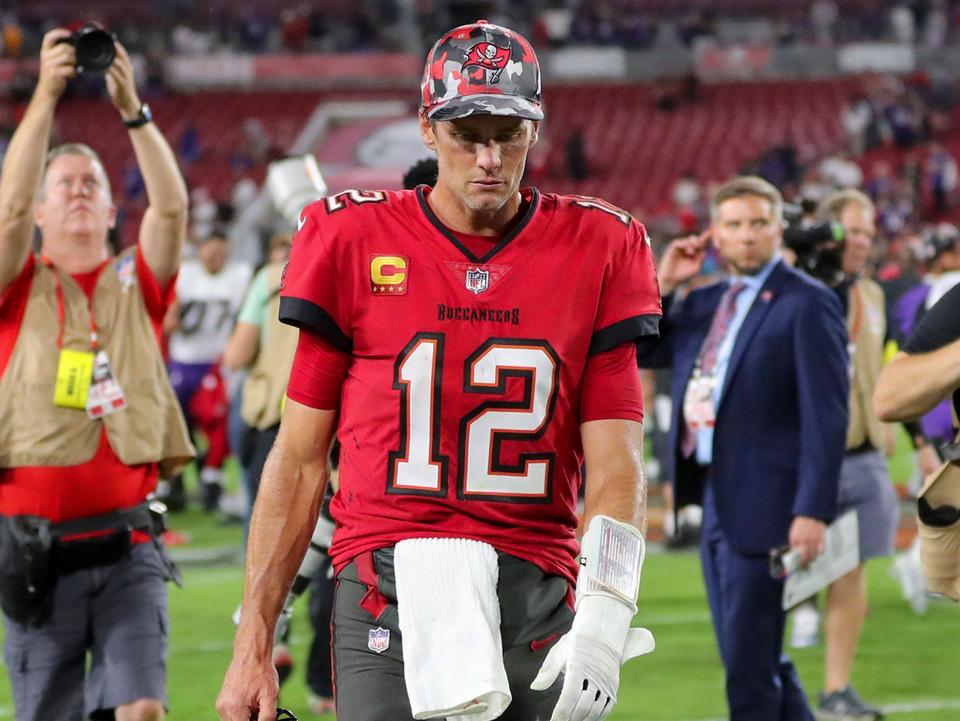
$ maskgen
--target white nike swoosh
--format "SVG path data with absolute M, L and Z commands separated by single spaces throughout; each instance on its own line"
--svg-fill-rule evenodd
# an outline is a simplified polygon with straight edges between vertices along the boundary
M 305 217 L 301 215 L 298 219 L 298 232 L 302 229 L 306 221 L 306 217 Z

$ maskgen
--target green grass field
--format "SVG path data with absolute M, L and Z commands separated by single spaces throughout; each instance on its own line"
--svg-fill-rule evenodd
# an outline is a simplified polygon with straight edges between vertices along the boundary
M 714 645 L 696 556 L 691 553 L 650 555 L 645 566 L 638 621 L 654 631 L 659 647 L 654 654 L 629 662 L 623 672 L 620 703 L 610 719 L 649 721 L 720 719 L 724 714 L 721 671 Z M 960 613 L 954 606 L 933 604 L 927 616 L 915 617 L 900 597 L 899 589 L 886 572 L 887 562 L 878 562 L 871 567 L 871 608 L 853 681 L 866 698 L 882 705 L 930 703 L 941 708 L 922 712 L 892 713 L 888 718 L 915 721 L 946 721 L 960 719 Z M 197 721 L 216 718 L 213 705 L 229 657 L 233 628 L 230 618 L 241 592 L 241 571 L 237 567 L 185 568 L 185 589 L 171 588 L 172 635 L 169 661 L 170 721 Z M 311 718 L 306 711 L 306 690 L 302 676 L 309 630 L 304 608 L 299 608 L 293 636 L 294 656 L 299 662 L 294 678 L 285 686 L 283 701 L 303 718 Z M 792 652 L 809 693 L 819 690 L 822 671 L 822 647 Z M 0 682 L 0 717 L 12 717 L 9 687 L 5 675 Z
M 714 643 L 697 556 L 692 553 L 650 553 L 645 564 L 637 622 L 653 630 L 659 646 L 654 654 L 629 662 L 623 669 L 619 705 L 610 717 L 615 721 L 712 721 L 725 718 L 722 673 Z M 960 609 L 953 605 L 934 602 L 926 616 L 915 616 L 901 597 L 899 587 L 888 574 L 888 559 L 870 564 L 870 608 L 853 681 L 864 697 L 891 710 L 888 719 L 907 721 L 960 721 Z M 169 662 L 170 721 L 200 721 L 217 718 L 213 706 L 229 658 L 234 628 L 230 618 L 241 594 L 241 570 L 237 565 L 184 566 L 185 589 L 170 588 L 172 631 Z M 175 516 L 172 525 L 190 536 L 191 546 L 211 549 L 237 547 L 240 537 L 239 525 L 223 525 L 195 510 Z M 284 691 L 282 702 L 302 719 L 317 718 L 306 712 L 306 689 L 303 679 L 309 627 L 303 602 L 295 616 L 292 646 L 298 664 Z M 809 695 L 814 696 L 820 688 L 823 669 L 823 648 L 791 651 Z M 12 701 L 6 673 L 0 674 L 0 719 L 12 717 Z

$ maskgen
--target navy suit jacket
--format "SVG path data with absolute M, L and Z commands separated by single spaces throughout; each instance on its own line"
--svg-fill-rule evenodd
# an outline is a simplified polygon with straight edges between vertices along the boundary
M 743 554 L 766 554 L 771 548 L 787 544 L 790 523 L 797 514 L 830 522 L 836 514 L 839 474 L 845 446 L 848 417 L 849 380 L 846 325 L 839 300 L 827 287 L 781 262 L 775 266 L 747 314 L 735 340 L 717 410 L 710 475 L 719 523 L 733 549 Z M 638 362 L 641 367 L 673 367 L 672 391 L 673 415 L 670 431 L 676 506 L 701 502 L 704 469 L 692 460 L 682 458 L 679 448 L 683 419 L 683 397 L 697 357 L 727 283 L 719 283 L 694 291 L 674 307 L 671 295 L 665 298 L 660 338 L 638 343 Z

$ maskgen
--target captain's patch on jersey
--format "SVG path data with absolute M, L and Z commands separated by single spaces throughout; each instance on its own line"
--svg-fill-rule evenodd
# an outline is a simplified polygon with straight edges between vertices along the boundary
M 378 255 L 371 255 L 370 268 L 371 291 L 375 295 L 404 295 L 407 291 L 407 279 L 409 268 L 409 261 L 407 257 L 398 255 Z
M 369 630 L 368 635 L 368 648 L 378 654 L 381 654 L 389 648 L 390 642 L 390 630 L 379 627 Z

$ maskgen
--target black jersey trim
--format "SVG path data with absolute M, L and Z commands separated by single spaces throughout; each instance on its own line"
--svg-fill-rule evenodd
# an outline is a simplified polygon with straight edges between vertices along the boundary
M 612 349 L 626 342 L 648 337 L 659 337 L 659 327 L 661 316 L 657 314 L 646 314 L 634 316 L 596 331 L 592 336 L 589 351 L 590 355 L 604 352 Z
M 468 260 L 479 264 L 483 264 L 488 262 L 522 232 L 534 217 L 539 207 L 541 194 L 536 188 L 532 188 L 531 200 L 525 213 L 517 225 L 480 259 L 473 253 L 439 220 L 427 201 L 424 190 L 427 186 L 420 185 L 416 189 L 416 196 L 421 209 L 428 220 L 435 228 L 465 255 Z
M 352 341 L 339 327 L 328 312 L 320 306 L 305 299 L 287 296 L 281 298 L 279 310 L 279 321 L 298 328 L 304 328 L 321 333 L 335 348 L 348 354 L 352 352 Z

